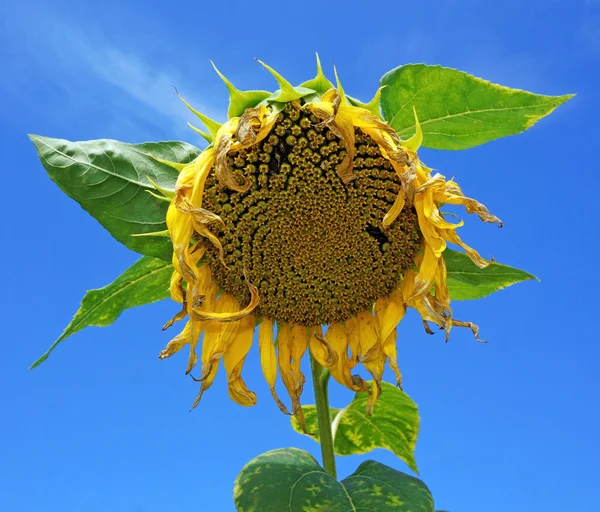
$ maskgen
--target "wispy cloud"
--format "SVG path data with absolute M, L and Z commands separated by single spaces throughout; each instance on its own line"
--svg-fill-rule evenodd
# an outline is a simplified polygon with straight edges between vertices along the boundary
M 135 127 L 135 120 L 161 127 L 164 132 L 174 136 L 190 138 L 191 131 L 186 127 L 186 122 L 195 119 L 176 96 L 174 86 L 180 89 L 190 103 L 207 115 L 218 119 L 223 116 L 224 108 L 215 109 L 210 105 L 197 99 L 204 91 L 193 90 L 189 82 L 170 62 L 167 68 L 145 55 L 143 49 L 107 40 L 100 32 L 86 32 L 73 28 L 64 21 L 46 13 L 41 17 L 38 12 L 36 17 L 29 17 L 23 27 L 12 26 L 11 34 L 5 35 L 11 46 L 7 53 L 7 65 L 13 68 L 11 73 L 4 73 L 0 80 L 0 86 L 11 96 L 32 102 L 32 91 L 39 90 L 41 83 L 53 87 L 72 100 L 65 107 L 79 108 L 86 103 L 103 104 L 103 109 L 114 108 L 116 121 L 123 122 Z

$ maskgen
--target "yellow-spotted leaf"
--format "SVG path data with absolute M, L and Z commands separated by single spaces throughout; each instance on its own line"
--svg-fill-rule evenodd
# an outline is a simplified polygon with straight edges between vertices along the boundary
M 377 448 L 388 449 L 407 464 L 413 471 L 418 472 L 414 455 L 419 429 L 419 418 L 417 406 L 408 395 L 393 385 L 383 382 L 382 387 L 382 394 L 377 402 L 372 416 L 367 416 L 366 409 L 368 393 L 356 393 L 351 403 L 345 409 L 332 409 L 332 427 L 334 439 L 334 450 L 337 455 L 347 455 L 367 453 Z M 315 406 L 303 406 L 307 431 L 312 439 L 319 441 L 318 425 Z M 293 415 L 291 419 L 293 428 L 299 433 L 303 433 L 301 426 Z
M 385 87 L 381 94 L 381 106 L 386 120 L 404 140 L 415 134 L 414 106 L 423 131 L 423 146 L 436 149 L 458 150 L 470 148 L 498 138 L 520 133 L 526 130 L 573 96 L 569 94 L 560 96 L 544 96 L 517 89 L 513 89 L 495 84 L 455 69 L 421 64 L 409 64 L 394 69 L 382 77 L 380 84 Z
M 473 300 L 482 298 L 506 287 L 519 282 L 530 280 L 538 280 L 535 276 L 524 271 L 505 265 L 494 263 L 485 268 L 481 269 L 474 264 L 466 254 L 454 250 L 446 249 L 443 254 L 447 269 L 447 282 L 451 300 Z
M 243 468 L 236 481 L 234 492 L 235 504 L 238 512 L 357 512 L 362 511 L 393 512 L 434 512 L 434 504 L 430 491 L 421 480 L 374 461 L 367 461 L 361 464 L 354 473 L 340 482 L 327 473 L 309 453 L 293 448 L 275 450 L 262 454 L 251 461 Z
M 177 170 L 156 160 L 153 156 L 165 160 L 180 163 L 188 163 L 201 153 L 199 149 L 187 143 L 175 141 L 137 144 L 128 144 L 112 140 L 97 140 L 81 142 L 74 142 L 35 135 L 30 135 L 42 163 L 52 180 L 70 197 L 76 201 L 121 243 L 139 253 L 171 261 L 172 246 L 169 238 L 164 236 L 131 236 L 164 231 L 166 227 L 165 220 L 168 203 L 147 192 L 158 193 L 154 185 L 169 191 L 173 190 L 178 174 Z
M 169 294 L 169 282 L 173 269 L 172 265 L 160 259 L 148 257 L 142 257 L 110 284 L 102 288 L 88 291 L 82 300 L 80 308 L 62 334 L 52 345 L 47 352 L 30 367 L 35 368 L 45 361 L 53 350 L 65 339 L 88 326 L 106 326 L 112 324 L 124 310 L 137 306 L 148 304 L 167 298 Z

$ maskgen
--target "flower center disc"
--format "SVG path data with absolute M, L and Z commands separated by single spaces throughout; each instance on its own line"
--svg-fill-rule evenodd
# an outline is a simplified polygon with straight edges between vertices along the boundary
M 369 310 L 377 299 L 388 295 L 401 281 L 403 273 L 410 269 L 421 242 L 417 214 L 407 205 L 388 229 L 382 229 L 382 219 L 393 204 L 401 185 L 391 165 L 381 154 L 378 145 L 360 130 L 356 129 L 356 152 L 353 171 L 358 177 L 345 185 L 335 170 L 346 154 L 343 142 L 306 109 L 290 103 L 279 116 L 270 133 L 263 141 L 249 148 L 227 155 L 228 163 L 235 175 L 249 179 L 252 185 L 247 191 L 239 193 L 221 186 L 212 172 L 207 179 L 203 207 L 221 216 L 225 226 L 214 223 L 210 226 L 223 245 L 226 269 L 221 262 L 217 248 L 209 244 L 206 254 L 214 277 L 220 287 L 246 305 L 250 297 L 244 276 L 259 289 L 261 303 L 258 314 L 283 322 L 312 326 L 342 322 L 365 310 Z

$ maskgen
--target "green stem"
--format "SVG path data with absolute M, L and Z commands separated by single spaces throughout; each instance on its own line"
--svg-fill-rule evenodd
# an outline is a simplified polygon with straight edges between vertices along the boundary
M 328 399 L 328 384 L 330 373 L 321 366 L 311 354 L 311 363 L 312 377 L 315 395 L 319 434 L 323 465 L 324 469 L 335 478 L 337 478 L 335 461 L 333 437 L 331 425 L 331 417 Z

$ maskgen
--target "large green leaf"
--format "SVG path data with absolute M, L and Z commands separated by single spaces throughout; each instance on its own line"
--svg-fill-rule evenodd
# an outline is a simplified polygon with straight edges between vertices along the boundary
M 168 204 L 145 192 L 154 190 L 149 179 L 164 189 L 173 190 L 178 174 L 176 170 L 152 158 L 149 153 L 162 159 L 183 163 L 191 162 L 201 151 L 188 143 L 175 141 L 137 144 L 128 144 L 112 140 L 98 140 L 77 142 L 30 135 L 43 165 L 54 182 L 68 195 L 75 200 L 119 241 L 129 248 L 139 253 L 164 259 L 170 261 L 172 250 L 170 239 L 166 237 L 135 237 L 130 235 L 166 230 L 165 219 Z
M 381 95 L 381 106 L 385 118 L 404 140 L 415 133 L 413 107 L 415 107 L 424 134 L 423 147 L 454 150 L 470 148 L 498 138 L 523 132 L 574 95 L 545 96 L 497 85 L 454 69 L 422 64 L 409 64 L 394 69 L 383 76 L 380 83 L 384 88 Z
M 169 281 L 173 270 L 172 265 L 160 259 L 144 256 L 131 266 L 110 284 L 102 288 L 88 291 L 84 297 L 79 309 L 70 323 L 59 338 L 52 345 L 47 352 L 30 367 L 35 368 L 45 361 L 58 344 L 68 337 L 88 326 L 107 326 L 114 322 L 124 310 L 137 306 L 144 305 L 164 299 L 169 296 Z
M 309 453 L 293 448 L 275 450 L 261 455 L 247 464 L 237 478 L 234 493 L 235 502 L 238 512 L 356 512 L 360 511 L 395 512 L 434 512 L 433 499 L 426 485 L 420 480 L 374 461 L 367 461 L 361 464 L 353 474 L 340 482 L 336 480 L 323 469 Z
M 482 298 L 510 285 L 527 280 L 537 280 L 535 276 L 524 271 L 505 265 L 494 263 L 483 269 L 476 266 L 465 253 L 447 249 L 443 253 L 447 268 L 447 282 L 451 300 L 472 300 Z
M 375 406 L 372 417 L 366 415 L 368 393 L 356 393 L 351 403 L 345 409 L 332 409 L 332 427 L 334 438 L 334 450 L 337 455 L 349 455 L 366 453 L 377 448 L 384 448 L 391 451 L 408 465 L 413 471 L 418 472 L 414 454 L 419 428 L 419 418 L 417 406 L 408 395 L 393 385 L 383 382 L 382 393 Z M 315 405 L 303 406 L 307 431 L 312 439 L 319 441 L 318 425 Z M 293 428 L 300 433 L 304 432 L 293 415 L 291 419 Z

